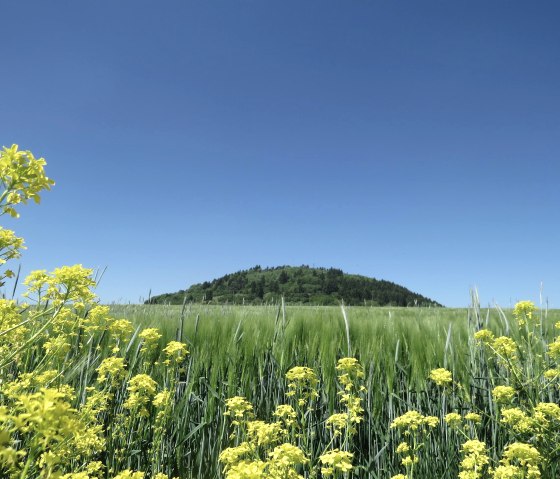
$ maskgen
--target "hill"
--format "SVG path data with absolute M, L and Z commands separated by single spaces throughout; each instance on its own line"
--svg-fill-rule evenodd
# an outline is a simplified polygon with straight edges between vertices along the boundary
M 402 286 L 391 282 L 358 275 L 348 274 L 339 269 L 314 268 L 307 266 L 283 266 L 271 268 L 263 268 L 256 266 L 250 269 L 229 274 L 212 281 L 193 285 L 186 290 L 158 295 L 149 299 L 146 303 L 159 304 L 182 304 L 186 297 L 187 302 L 209 302 L 215 304 L 259 304 L 279 301 L 283 295 L 287 303 L 323 305 L 338 305 L 342 299 L 347 305 L 404 306 L 443 306 L 435 301 L 413 292 Z

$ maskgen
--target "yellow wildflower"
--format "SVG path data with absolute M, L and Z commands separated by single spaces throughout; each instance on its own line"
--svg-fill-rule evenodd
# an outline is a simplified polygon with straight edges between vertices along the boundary
M 276 446 L 273 451 L 269 452 L 269 456 L 276 465 L 284 466 L 284 467 L 307 463 L 309 460 L 304 453 L 300 448 L 288 443 L 283 443 L 283 444 Z
M 97 379 L 98 382 L 102 383 L 106 381 L 108 376 L 110 376 L 112 386 L 115 387 L 123 380 L 126 375 L 125 364 L 124 358 L 114 357 L 108 357 L 103 360 L 100 365 L 97 369 L 99 375 Z
M 219 461 L 225 465 L 224 470 L 239 462 L 243 457 L 252 453 L 253 451 L 252 447 L 250 446 L 248 442 L 243 442 L 235 447 L 226 448 L 220 453 L 219 457 Z
M 124 319 L 113 320 L 113 321 L 109 326 L 109 330 L 112 336 L 116 339 L 122 340 L 126 340 L 131 334 L 133 330 L 132 323 L 128 320 Z
M 326 476 L 332 475 L 338 473 L 338 472 L 345 473 L 352 469 L 352 462 L 353 454 L 345 451 L 341 451 L 338 449 L 334 449 L 327 452 L 319 457 L 320 461 L 323 466 L 321 469 L 321 473 Z
M 486 443 L 476 440 L 468 440 L 462 444 L 461 451 L 463 458 L 460 464 L 460 470 L 459 479 L 478 479 L 483 477 L 483 468 L 489 464 L 489 458 L 487 454 Z
M 170 341 L 167 345 L 163 350 L 167 356 L 169 360 L 171 360 L 177 364 L 181 363 L 186 357 L 189 353 L 186 344 L 176 341 Z
M 457 413 L 450 413 L 446 415 L 444 419 L 447 424 L 452 427 L 457 427 L 461 425 L 462 419 L 461 415 Z
M 318 379 L 313 369 L 307 367 L 297 366 L 292 368 L 286 373 L 286 377 L 289 381 L 288 386 L 289 391 L 285 394 L 289 397 L 296 397 L 298 406 L 302 407 L 309 401 L 318 397 L 318 393 L 316 389 L 318 384 Z
M 259 446 L 273 444 L 279 442 L 280 438 L 285 432 L 282 427 L 282 424 L 278 422 L 268 423 L 258 420 L 257 420 L 247 422 L 247 435 L 250 441 Z
M 515 388 L 508 386 L 496 386 L 492 391 L 492 396 L 494 400 L 498 403 L 502 404 L 507 403 L 511 403 L 515 394 Z
M 492 343 L 495 338 L 494 334 L 489 330 L 487 329 L 483 329 L 478 331 L 474 334 L 474 337 L 479 343 L 488 344 Z
M 364 373 L 363 368 L 356 358 L 347 357 L 339 360 L 336 367 L 337 371 L 339 371 L 338 379 L 346 391 L 351 391 L 355 385 L 356 381 L 364 377 Z
M 502 417 L 501 422 L 508 425 L 512 427 L 515 432 L 522 433 L 530 432 L 532 428 L 531 420 L 530 419 L 525 412 L 518 408 L 509 408 L 502 410 Z
M 560 337 L 557 337 L 554 342 L 550 343 L 548 346 L 548 352 L 551 358 L 555 360 L 560 360 Z
M 146 407 L 152 399 L 156 393 L 157 384 L 148 374 L 139 374 L 130 379 L 128 387 L 129 395 L 123 406 L 127 409 L 134 410 L 141 416 L 148 416 L 149 414 Z
M 286 427 L 291 427 L 295 423 L 297 416 L 296 412 L 291 405 L 278 405 L 273 415 L 283 421 Z
M 327 418 L 326 423 L 326 427 L 332 429 L 335 436 L 341 435 L 343 430 L 349 425 L 349 415 L 344 413 L 336 413 Z
M 400 454 L 405 454 L 409 452 L 410 450 L 410 449 L 409 445 L 405 442 L 401 442 L 398 446 L 396 450 L 397 453 Z
M 430 379 L 435 382 L 439 386 L 444 386 L 450 384 L 452 381 L 452 373 L 444 368 L 439 368 L 431 371 L 430 375 Z
M 533 302 L 529 301 L 519 301 L 515 306 L 513 312 L 514 316 L 518 321 L 518 325 L 524 325 L 531 322 L 535 323 L 534 319 L 537 317 L 533 314 L 537 309 Z
M 509 337 L 502 336 L 495 339 L 492 343 L 492 348 L 502 357 L 507 360 L 512 360 L 516 358 L 517 346 L 514 340 Z
M 152 351 L 157 347 L 159 340 L 162 336 L 160 333 L 158 328 L 146 328 L 141 332 L 140 332 L 138 336 L 142 341 L 142 346 L 140 350 L 141 352 L 145 352 Z
M 226 399 L 226 410 L 223 415 L 230 416 L 233 418 L 232 425 L 239 425 L 241 420 L 245 419 L 249 419 L 253 417 L 253 408 L 252 404 L 248 402 L 245 398 L 238 396 Z
M 465 414 L 465 420 L 470 421 L 477 424 L 480 424 L 482 420 L 481 416 L 479 414 L 472 412 Z
M 424 424 L 424 417 L 418 412 L 413 410 L 409 411 L 393 420 L 390 427 L 393 428 L 416 430 L 422 425 Z
M 145 473 L 143 472 L 134 472 L 127 469 L 127 470 L 123 471 L 115 476 L 114 475 L 114 479 L 144 479 Z
M 267 463 L 259 460 L 255 461 L 242 461 L 237 464 L 233 466 L 227 471 L 226 475 L 226 479 L 266 479 L 267 475 L 265 470 L 267 466 Z

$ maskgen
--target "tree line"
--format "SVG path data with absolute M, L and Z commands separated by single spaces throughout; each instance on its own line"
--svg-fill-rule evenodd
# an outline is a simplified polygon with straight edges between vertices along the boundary
M 203 302 L 217 304 L 261 304 L 278 302 L 283 296 L 286 302 L 295 304 L 336 305 L 342 301 L 349 305 L 398 306 L 442 306 L 435 301 L 392 282 L 359 275 L 347 274 L 336 268 L 320 268 L 305 266 L 283 266 L 263 268 L 258 265 L 250 269 L 228 274 L 216 279 L 193 285 L 185 290 L 163 294 L 150 298 L 145 303 L 160 304 L 181 304 L 185 301 L 198 303 Z

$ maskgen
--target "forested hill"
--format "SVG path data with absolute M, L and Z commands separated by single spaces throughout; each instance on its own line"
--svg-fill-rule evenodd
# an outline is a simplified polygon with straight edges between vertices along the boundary
M 216 304 L 257 304 L 277 302 L 283 295 L 287 303 L 322 305 L 337 305 L 343 300 L 347 305 L 442 306 L 435 301 L 410 291 L 404 287 L 388 281 L 379 280 L 363 276 L 343 273 L 340 269 L 313 268 L 308 266 L 283 266 L 272 268 L 262 268 L 256 265 L 254 268 L 226 275 L 213 281 L 196 284 L 185 290 L 174 293 L 168 293 L 152 297 L 145 303 L 162 304 L 182 304 L 185 299 L 189 302 L 206 302 Z

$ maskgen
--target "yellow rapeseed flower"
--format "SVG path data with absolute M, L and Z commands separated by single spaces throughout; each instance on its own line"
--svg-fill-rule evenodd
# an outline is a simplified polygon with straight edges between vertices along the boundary
M 318 384 L 318 380 L 316 374 L 313 369 L 307 367 L 297 366 L 292 368 L 286 373 L 286 377 L 289 382 L 288 385 L 288 392 L 285 394 L 289 397 L 295 397 L 297 400 L 297 404 L 301 407 L 306 405 L 309 401 L 318 397 L 318 393 L 316 389 Z
M 530 301 L 519 301 L 515 306 L 513 312 L 514 316 L 518 321 L 518 325 L 524 325 L 527 323 L 538 323 L 538 317 L 534 314 L 537 309 L 534 303 Z
M 224 464 L 224 469 L 226 470 L 233 465 L 238 463 L 243 458 L 253 452 L 252 446 L 247 442 L 243 442 L 235 447 L 226 448 L 220 453 L 219 457 L 219 461 Z
M 462 421 L 462 417 L 460 414 L 456 413 L 452 412 L 454 413 L 448 413 L 445 417 L 444 419 L 447 424 L 452 427 L 458 427 L 461 425 Z
M 439 368 L 431 371 L 429 376 L 431 380 L 435 382 L 439 386 L 444 386 L 450 384 L 452 381 L 452 373 L 444 368 Z
M 257 420 L 247 422 L 247 434 L 249 441 L 258 446 L 263 446 L 278 443 L 285 432 L 280 422 L 269 423 Z
M 478 331 L 474 334 L 474 338 L 480 343 L 486 344 L 490 344 L 495 338 L 494 334 L 489 330 L 487 329 L 483 329 Z
M 146 408 L 156 394 L 157 384 L 148 374 L 138 374 L 130 379 L 128 387 L 129 395 L 124 404 L 124 408 L 136 411 L 141 417 L 149 415 L 147 408 Z
M 397 453 L 400 454 L 405 454 L 409 452 L 410 450 L 410 446 L 405 442 L 401 442 L 398 446 L 396 450 Z
M 226 400 L 226 410 L 223 415 L 230 416 L 233 418 L 232 425 L 239 425 L 241 420 L 249 419 L 253 417 L 253 408 L 252 404 L 247 401 L 244 397 L 239 396 L 235 396 Z
M 167 345 L 163 350 L 167 356 L 169 360 L 178 364 L 184 361 L 184 360 L 189 353 L 186 344 L 176 341 L 170 341 Z
M 343 430 L 348 427 L 349 423 L 349 415 L 345 413 L 335 413 L 327 418 L 326 423 L 327 428 L 332 429 L 335 436 L 341 435 Z
M 285 405 L 278 405 L 273 415 L 283 421 L 286 427 L 291 427 L 295 422 L 297 418 L 296 412 L 292 406 L 283 404 Z
M 501 336 L 493 340 L 491 347 L 496 351 L 496 353 L 507 360 L 512 360 L 516 358 L 517 349 L 517 345 L 513 339 L 509 337 L 505 336 Z
M 138 472 L 140 471 L 134 472 L 128 469 L 123 471 L 116 475 L 113 479 L 144 479 L 145 473 L 143 472 Z
M 465 415 L 465 420 L 470 421 L 477 424 L 480 424 L 482 420 L 481 415 L 473 412 L 470 412 Z
M 514 388 L 510 386 L 505 386 L 501 385 L 495 387 L 492 391 L 492 396 L 495 401 L 500 404 L 511 403 L 516 392 Z
M 353 454 L 345 451 L 341 451 L 338 449 L 334 449 L 325 453 L 319 457 L 320 461 L 323 466 L 321 469 L 321 473 L 326 476 L 329 476 L 338 473 L 348 473 L 352 468 L 352 462 Z
M 274 463 L 278 466 L 287 467 L 302 464 L 306 464 L 309 460 L 300 448 L 289 443 L 284 443 L 277 446 L 269 454 L 269 456 Z
M 142 341 L 142 346 L 140 350 L 142 352 L 146 352 L 154 350 L 157 347 L 159 340 L 162 336 L 160 333 L 158 328 L 146 328 L 140 332 L 138 336 Z
M 560 337 L 557 337 L 554 342 L 550 343 L 548 346 L 548 353 L 550 357 L 557 361 L 560 360 Z
M 501 412 L 502 416 L 501 423 L 505 424 L 512 427 L 513 431 L 517 433 L 526 433 L 531 432 L 532 428 L 532 422 L 525 412 L 515 406 L 514 408 L 503 409 Z
M 106 382 L 109 375 L 110 377 L 112 386 L 116 386 L 123 380 L 126 375 L 125 364 L 124 358 L 116 357 L 107 357 L 102 361 L 100 365 L 97 369 L 98 375 L 97 381 L 101 383 Z

